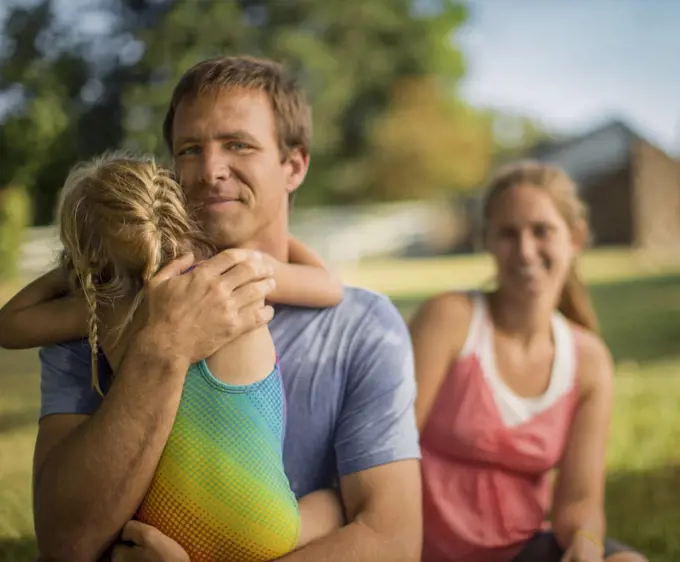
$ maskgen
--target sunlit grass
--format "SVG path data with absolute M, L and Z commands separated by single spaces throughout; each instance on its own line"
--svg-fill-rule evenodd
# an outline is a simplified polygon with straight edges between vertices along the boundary
M 488 256 L 479 254 L 472 255 L 402 260 L 398 259 L 371 260 L 353 265 L 343 265 L 338 268 L 341 276 L 347 283 L 368 288 L 397 297 L 428 294 L 445 290 L 475 287 L 489 283 L 493 278 L 493 264 Z M 597 284 L 636 279 L 680 271 L 680 261 L 676 257 L 665 255 L 651 255 L 645 252 L 638 252 L 627 249 L 598 249 L 584 253 L 579 262 L 579 271 L 584 281 L 589 284 Z

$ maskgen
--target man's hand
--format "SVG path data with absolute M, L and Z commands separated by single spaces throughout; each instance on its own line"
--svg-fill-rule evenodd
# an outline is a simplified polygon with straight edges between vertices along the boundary
M 179 544 L 161 533 L 155 528 L 133 520 L 126 524 L 121 534 L 121 541 L 129 544 L 118 544 L 113 547 L 111 558 L 111 562 L 190 562 L 189 556 Z
M 146 331 L 157 335 L 158 342 L 171 357 L 181 358 L 190 364 L 210 356 L 228 342 L 269 322 L 273 315 L 273 309 L 264 302 L 265 297 L 274 287 L 271 266 L 266 263 L 259 252 L 237 249 L 222 251 L 212 258 L 200 263 L 188 273 L 183 274 L 193 263 L 193 257 L 189 255 L 171 262 L 153 277 L 146 287 Z

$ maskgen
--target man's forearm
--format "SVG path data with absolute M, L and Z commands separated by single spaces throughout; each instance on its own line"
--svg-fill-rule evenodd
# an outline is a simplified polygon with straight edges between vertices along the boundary
M 98 560 L 126 522 L 132 518 L 149 485 L 172 426 L 178 407 L 187 366 L 144 351 L 154 344 L 154 340 L 141 335 L 132 345 L 100 409 L 74 430 L 72 434 L 53 447 L 36 471 L 34 486 L 34 515 L 39 549 L 46 559 L 64 559 L 73 562 L 93 562 Z
M 420 560 L 421 552 L 421 533 L 416 529 L 403 529 L 396 533 L 380 533 L 360 521 L 354 521 L 336 532 L 310 544 L 303 548 L 281 558 L 279 562 L 374 562 L 378 560 L 388 560 L 392 562 L 416 562 Z

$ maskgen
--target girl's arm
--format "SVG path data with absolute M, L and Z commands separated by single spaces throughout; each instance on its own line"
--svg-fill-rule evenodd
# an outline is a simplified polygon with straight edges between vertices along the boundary
M 301 530 L 296 549 L 302 548 L 312 542 L 330 534 L 345 524 L 345 518 L 339 492 L 333 489 L 323 489 L 311 493 L 299 499 L 299 508 L 301 520 Z
M 84 337 L 88 332 L 89 314 L 87 304 L 84 298 L 68 294 L 68 284 L 62 268 L 57 268 L 40 277 L 25 287 L 10 300 L 0 311 L 0 347 L 11 349 L 26 349 Z
M 276 287 L 268 296 L 270 301 L 291 305 L 323 308 L 335 306 L 342 300 L 343 292 L 343 286 L 341 280 L 333 274 L 320 257 L 310 248 L 297 239 L 290 237 L 289 242 L 289 263 L 284 263 L 267 256 L 273 268 Z

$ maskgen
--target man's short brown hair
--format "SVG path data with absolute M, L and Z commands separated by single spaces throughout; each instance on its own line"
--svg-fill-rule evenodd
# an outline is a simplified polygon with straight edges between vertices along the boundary
M 311 120 L 311 111 L 304 92 L 292 75 L 280 64 L 270 60 L 244 56 L 232 56 L 205 60 L 195 65 L 184 74 L 175 87 L 163 124 L 163 137 L 172 154 L 173 122 L 177 106 L 185 98 L 195 97 L 205 92 L 214 91 L 221 89 L 240 88 L 262 91 L 268 96 L 274 115 L 278 145 L 283 159 L 292 148 L 300 148 L 309 153 L 312 129 Z

